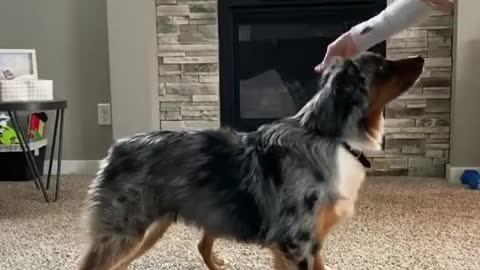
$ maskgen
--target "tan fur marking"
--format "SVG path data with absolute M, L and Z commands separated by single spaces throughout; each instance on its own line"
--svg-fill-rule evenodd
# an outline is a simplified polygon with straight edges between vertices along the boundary
M 315 256 L 314 266 L 314 270 L 327 270 L 330 269 L 326 266 L 325 265 L 323 259 L 320 254 L 317 254 L 316 258 Z
M 317 240 L 322 246 L 328 235 L 334 228 L 343 218 L 338 215 L 338 208 L 336 202 L 330 204 L 325 207 L 320 209 L 317 213 L 317 219 L 316 234 Z M 330 269 L 324 263 L 322 256 L 321 256 L 320 251 L 315 257 L 314 266 L 314 270 L 325 270 Z
M 384 85 L 379 85 L 373 86 L 373 92 L 371 104 L 371 108 L 366 120 L 366 129 L 369 135 L 375 138 L 378 136 L 378 132 L 383 129 L 382 124 L 383 112 L 386 105 L 389 102 L 398 94 L 400 87 L 399 83 L 395 80 Z
M 316 231 L 317 239 L 321 244 L 325 240 L 327 236 L 331 231 L 337 224 L 339 221 L 339 217 L 336 212 L 335 205 L 336 204 L 332 203 L 322 209 L 320 209 L 318 214 L 317 215 L 318 219 L 317 220 L 317 224 Z
M 273 256 L 273 268 L 276 270 L 294 270 L 297 268 L 296 267 L 292 262 L 287 259 L 286 259 L 284 254 L 277 245 L 275 245 L 269 248 L 272 252 Z
M 217 239 L 212 236 L 205 232 L 204 232 L 203 236 L 199 244 L 198 245 L 198 249 L 205 263 L 209 269 L 210 270 L 218 270 L 223 269 L 223 268 L 225 264 L 224 260 L 220 258 L 213 252 L 213 248 L 214 242 Z
M 135 249 L 124 257 L 119 259 L 119 260 L 111 270 L 126 270 L 131 263 L 137 258 L 141 256 L 155 245 L 156 242 L 161 238 L 173 221 L 167 220 L 159 220 L 150 225 L 149 227 L 144 235 L 144 236 L 140 243 L 137 245 Z
M 424 60 L 420 58 L 409 58 L 393 61 L 391 61 L 394 71 L 395 76 L 387 81 L 377 81 L 372 87 L 373 93 L 371 97 L 372 98 L 370 108 L 370 112 L 366 120 L 366 128 L 370 136 L 375 137 L 376 132 L 381 129 L 381 125 L 383 116 L 383 112 L 385 105 L 399 96 L 410 87 L 413 85 L 420 75 L 423 69 Z M 404 87 L 407 83 L 408 87 Z

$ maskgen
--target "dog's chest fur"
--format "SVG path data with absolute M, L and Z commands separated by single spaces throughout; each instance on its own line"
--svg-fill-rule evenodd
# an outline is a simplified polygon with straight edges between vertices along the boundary
M 353 216 L 354 205 L 358 196 L 358 192 L 362 185 L 365 179 L 366 173 L 365 169 L 361 163 L 350 153 L 342 146 L 338 146 L 337 151 L 337 156 L 336 160 L 337 166 L 337 175 L 334 184 L 337 192 L 340 198 L 335 208 L 336 208 L 337 215 L 345 217 Z

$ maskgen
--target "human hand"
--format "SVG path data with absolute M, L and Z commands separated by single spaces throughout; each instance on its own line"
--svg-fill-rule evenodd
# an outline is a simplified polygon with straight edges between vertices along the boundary
M 359 52 L 349 32 L 346 32 L 339 37 L 328 46 L 324 59 L 320 64 L 315 67 L 315 71 L 318 73 L 322 73 L 326 67 L 334 57 L 350 57 L 355 55 Z
M 442 11 L 443 12 L 450 14 L 452 13 L 454 8 L 454 4 L 452 1 L 446 0 L 422 0 L 432 6 L 434 8 Z

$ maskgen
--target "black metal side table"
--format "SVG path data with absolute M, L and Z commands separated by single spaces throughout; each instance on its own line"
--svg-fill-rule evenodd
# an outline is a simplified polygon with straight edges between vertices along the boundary
M 47 203 L 51 201 L 47 192 L 50 186 L 50 181 L 58 130 L 58 123 L 60 118 L 60 125 L 57 158 L 57 171 L 54 197 L 53 202 L 58 201 L 59 184 L 59 180 L 61 168 L 63 131 L 64 112 L 67 107 L 67 100 L 52 100 L 50 101 L 1 102 L 0 103 L 0 111 L 8 112 L 13 128 L 19 137 L 18 140 L 26 159 L 29 168 L 35 184 L 41 191 Z M 56 110 L 53 138 L 49 160 L 50 160 L 46 184 L 45 186 L 36 164 L 26 136 L 27 133 L 24 132 L 19 122 L 17 114 L 18 111 L 51 111 Z

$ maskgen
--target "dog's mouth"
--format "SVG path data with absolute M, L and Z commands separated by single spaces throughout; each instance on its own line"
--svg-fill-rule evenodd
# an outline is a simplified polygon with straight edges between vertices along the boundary
M 365 121 L 366 127 L 367 135 L 372 143 L 371 150 L 381 150 L 381 146 L 383 139 L 383 112 L 386 105 L 410 89 L 419 79 L 424 67 L 424 59 L 418 56 L 392 61 L 388 61 L 389 67 L 387 77 L 387 79 L 378 81 L 373 84 L 370 105 L 370 109 Z

